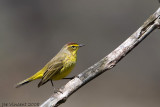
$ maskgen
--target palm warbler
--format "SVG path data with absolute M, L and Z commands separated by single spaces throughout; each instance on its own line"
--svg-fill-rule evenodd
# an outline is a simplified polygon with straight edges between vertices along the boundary
M 68 79 L 72 79 L 74 77 L 70 78 L 63 78 L 65 77 L 71 72 L 74 67 L 76 63 L 77 57 L 77 52 L 80 46 L 81 47 L 85 45 L 82 44 L 78 45 L 77 43 L 69 43 L 63 46 L 63 47 L 56 56 L 51 59 L 44 67 L 32 76 L 30 77 L 25 80 L 24 80 L 16 85 L 16 89 L 17 88 L 32 81 L 37 79 L 41 79 L 41 80 L 38 85 L 38 87 L 42 86 L 44 84 L 49 81 L 51 81 L 53 87 L 53 83 L 52 80 Z

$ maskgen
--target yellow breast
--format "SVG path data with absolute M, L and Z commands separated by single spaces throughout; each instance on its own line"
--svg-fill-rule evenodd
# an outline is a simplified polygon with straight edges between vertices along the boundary
M 53 76 L 53 80 L 59 80 L 67 76 L 73 69 L 76 63 L 77 56 L 67 56 L 64 61 L 63 64 L 64 62 L 64 67 L 62 68 L 60 72 Z

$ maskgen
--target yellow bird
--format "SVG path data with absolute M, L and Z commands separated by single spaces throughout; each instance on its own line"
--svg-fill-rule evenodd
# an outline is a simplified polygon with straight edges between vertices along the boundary
M 44 84 L 49 81 L 51 81 L 52 87 L 53 85 L 52 79 L 53 80 L 67 79 L 71 79 L 74 77 L 69 78 L 65 78 L 72 70 L 74 67 L 76 63 L 77 57 L 77 52 L 80 46 L 81 47 L 85 45 L 82 44 L 78 45 L 77 43 L 69 43 L 63 46 L 63 47 L 56 56 L 51 59 L 44 67 L 35 74 L 34 75 L 30 77 L 25 80 L 24 80 L 16 85 L 16 89 L 17 88 L 32 81 L 37 79 L 41 79 L 41 80 L 38 85 L 38 87 L 42 86 Z

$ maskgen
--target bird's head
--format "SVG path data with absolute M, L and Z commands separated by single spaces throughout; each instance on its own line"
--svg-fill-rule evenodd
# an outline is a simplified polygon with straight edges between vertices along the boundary
M 63 48 L 64 51 L 68 51 L 69 52 L 73 55 L 75 55 L 80 47 L 85 46 L 84 44 L 79 44 L 71 42 L 71 43 L 66 44 Z

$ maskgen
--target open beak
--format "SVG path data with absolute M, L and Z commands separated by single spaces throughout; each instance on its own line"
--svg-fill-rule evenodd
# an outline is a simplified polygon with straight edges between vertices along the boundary
M 79 44 L 79 47 L 81 47 L 85 46 L 85 44 Z

